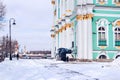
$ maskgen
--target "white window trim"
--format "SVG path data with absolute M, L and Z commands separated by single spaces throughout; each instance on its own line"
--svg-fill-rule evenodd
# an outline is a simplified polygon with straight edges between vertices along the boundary
M 113 47 L 117 47 L 115 45 L 115 28 L 120 28 L 120 26 L 115 26 L 113 29 Z M 117 31 L 117 33 L 118 33 L 118 32 Z
M 113 47 L 117 47 L 115 45 L 115 30 L 114 32 L 115 28 L 120 27 L 120 26 L 116 26 L 116 24 L 119 20 L 120 22 L 120 19 L 115 20 L 112 24 L 113 26 Z
M 99 43 L 98 39 L 99 40 L 98 32 L 100 31 L 98 31 L 99 27 L 104 27 L 105 29 L 105 34 L 107 46 L 109 46 L 108 41 L 109 43 L 108 32 L 109 31 L 108 27 L 110 23 L 107 19 L 103 18 L 102 18 L 100 19 L 95 23 L 97 23 L 97 29 L 96 27 L 97 31 L 96 29 L 97 33 L 96 31 L 97 35 L 97 47 L 100 47 L 98 41 Z M 107 26 L 101 25 L 103 26 L 99 25 L 101 26 L 98 25 L 101 21 L 103 21 L 107 23 Z
M 105 55 L 107 58 L 108 60 L 109 58 L 109 56 L 105 53 L 107 52 L 100 52 L 98 56 L 97 57 L 98 60 L 101 55 Z
M 105 32 L 105 41 L 106 39 L 106 31 L 100 31 L 99 32 L 99 28 L 101 27 L 105 29 L 106 30 L 104 26 L 100 26 L 100 27 L 98 27 L 98 40 L 99 38 L 99 33 L 101 33 L 101 36 L 103 32 Z M 101 37 L 101 38 L 102 38 L 103 37 Z

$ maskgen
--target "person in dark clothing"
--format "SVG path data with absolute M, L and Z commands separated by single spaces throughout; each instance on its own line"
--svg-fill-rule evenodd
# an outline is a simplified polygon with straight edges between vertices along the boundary
M 69 61 L 69 57 L 67 55 L 66 59 L 67 63 Z
M 18 61 L 19 59 L 19 54 L 16 55 L 17 59 Z

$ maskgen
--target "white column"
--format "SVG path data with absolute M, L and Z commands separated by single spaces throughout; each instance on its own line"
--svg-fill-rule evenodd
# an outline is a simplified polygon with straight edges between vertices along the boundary
M 57 54 L 58 44 L 58 34 L 56 34 L 56 38 L 55 42 L 56 48 L 56 52 Z
M 66 32 L 66 48 L 68 48 L 69 44 L 68 46 L 69 41 L 68 37 L 69 39 L 69 32 L 67 27 Z
M 74 0 L 70 0 L 70 10 L 73 11 L 74 9 Z
M 63 0 L 61 0 L 61 18 L 63 18 Z
M 66 14 L 67 16 L 71 15 L 72 12 L 70 11 L 71 9 L 70 10 L 71 3 L 70 5 L 71 0 L 67 0 L 66 3 L 66 11 L 67 9 Z M 68 12 L 68 10 L 69 10 L 69 11 Z
M 69 47 L 71 50 L 72 46 L 72 41 L 74 41 L 73 33 L 72 29 L 72 25 L 71 28 L 68 30 L 70 31 L 69 36 L 70 36 L 69 39 L 70 43 L 70 47 Z
M 63 47 L 62 46 L 62 32 L 59 32 L 59 48 Z M 59 23 L 59 29 L 63 28 L 62 27 L 62 21 L 60 25 Z
M 77 0 L 77 5 L 81 5 L 83 1 L 81 0 Z
M 58 19 L 58 0 L 56 0 L 56 22 Z
M 71 44 L 72 42 L 73 41 L 74 41 L 74 26 L 72 26 L 71 29 L 71 34 L 70 32 L 71 40 Z M 74 43 L 75 43 L 76 42 L 74 42 Z M 71 45 L 72 47 L 72 44 Z M 74 46 L 75 46 L 75 45 L 74 44 Z
M 88 48 L 87 50 L 88 46 L 88 31 L 87 20 L 84 16 L 83 25 L 83 59 L 88 59 L 88 54 L 87 56 L 88 52 Z M 82 15 L 86 15 L 87 13 L 87 7 L 85 6 L 83 7 L 82 8 Z
M 64 15 L 66 10 L 65 8 L 66 4 L 65 0 L 63 0 L 63 6 L 62 9 L 63 7 L 62 11 Z
M 51 45 L 52 48 L 51 53 L 51 57 L 54 58 L 55 56 L 55 38 L 56 37 L 52 38 L 52 47 Z
M 71 47 L 71 43 L 72 45 L 71 40 L 71 34 L 70 36 L 71 32 L 70 28 L 67 28 L 66 33 L 66 48 L 70 49 Z
M 70 9 L 69 8 L 69 0 L 66 0 L 66 10 Z
M 60 32 L 61 36 L 60 43 L 61 41 L 61 43 L 60 47 L 62 47 L 63 37 L 63 32 Z
M 62 34 L 62 47 L 65 47 L 65 33 L 63 29 Z
M 62 45 L 60 45 L 64 48 L 66 48 L 66 31 L 64 29 L 62 32 L 62 43 L 61 41 Z
M 87 4 L 87 0 L 83 0 L 83 2 L 82 2 L 85 6 Z M 88 0 L 88 2 L 89 2 L 89 1 Z
M 88 25 L 88 47 L 87 45 L 88 49 L 87 47 L 88 51 L 88 59 L 92 60 L 92 23 L 91 19 L 88 19 L 87 23 Z
M 77 32 L 76 30 L 77 34 L 77 45 L 76 43 L 77 47 L 77 58 L 79 59 L 83 59 L 83 52 L 84 54 L 83 49 L 83 28 L 82 23 L 83 25 L 82 20 L 78 20 L 77 27 Z
M 61 48 L 62 44 L 61 39 L 62 35 L 61 37 L 61 32 L 59 32 L 59 48 Z
M 59 3 L 60 7 L 59 5 L 60 11 L 60 18 L 62 18 L 62 0 L 60 0 L 60 5 Z
M 87 46 L 88 42 L 87 43 L 88 37 L 87 39 L 88 35 L 87 32 L 88 34 L 87 29 L 87 20 L 83 20 L 83 47 L 84 53 L 83 51 L 84 57 L 83 55 L 84 58 L 82 59 L 87 59 L 87 52 L 88 44 Z
M 92 60 L 92 49 L 93 51 L 92 46 L 92 20 L 93 19 L 89 18 L 87 23 L 88 27 L 88 59 Z M 92 14 L 93 9 L 94 5 L 87 5 L 88 9 L 88 13 L 91 14 Z
M 65 39 L 64 41 L 65 37 L 65 32 L 66 31 L 62 30 L 61 35 L 61 39 L 62 47 L 64 47 L 65 43 Z M 62 21 L 62 27 L 66 26 L 65 25 L 65 21 Z
M 67 34 L 66 30 L 63 31 L 64 35 L 64 40 L 63 45 L 64 43 L 64 48 L 67 48 L 67 35 L 65 34 Z
M 54 58 L 55 56 L 55 45 L 56 47 L 55 41 L 55 37 L 52 37 L 51 48 L 51 57 Z M 55 27 L 56 15 L 55 17 L 54 12 L 56 8 L 56 5 L 57 4 L 53 5 L 53 24 L 52 29 L 56 28 Z M 51 33 L 54 34 L 54 32 Z

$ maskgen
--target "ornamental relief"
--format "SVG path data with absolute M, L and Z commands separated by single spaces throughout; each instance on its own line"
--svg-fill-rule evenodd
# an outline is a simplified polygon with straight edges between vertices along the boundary
M 98 27 L 101 26 L 107 26 L 111 23 L 106 19 L 101 19 L 96 22 Z
M 115 26 L 120 27 L 120 19 L 117 20 L 112 23 L 113 27 L 117 27 Z
M 101 5 L 103 5 L 107 3 L 109 1 L 107 0 L 96 0 L 96 4 L 97 3 Z

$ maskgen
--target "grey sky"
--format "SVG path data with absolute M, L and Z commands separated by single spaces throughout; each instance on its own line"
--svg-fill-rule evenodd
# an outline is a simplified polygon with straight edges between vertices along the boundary
M 50 44 L 51 40 L 50 35 L 50 31 L 52 24 L 52 9 L 51 0 L 4 0 L 4 4 L 6 4 L 7 11 L 6 15 L 6 19 L 8 20 L 13 17 L 14 18 L 16 19 L 16 24 L 17 24 L 16 26 L 12 26 L 12 38 L 18 40 L 18 41 L 22 48 L 24 44 L 28 50 L 45 50 L 49 49 L 50 51 Z M 8 22 L 4 29 L 4 33 L 6 28 L 8 29 Z M 7 29 L 6 31 L 7 33 L 5 34 L 8 34 L 8 31 Z

